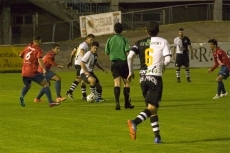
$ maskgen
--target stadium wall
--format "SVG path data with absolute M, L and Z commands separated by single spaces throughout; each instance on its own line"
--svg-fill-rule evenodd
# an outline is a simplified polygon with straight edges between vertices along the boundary
M 21 70 L 22 64 L 22 60 L 18 55 L 23 49 L 26 46 L 0 46 L 0 72 L 19 71 Z M 211 67 L 213 64 L 213 59 L 211 51 L 210 51 L 208 43 L 193 43 L 192 45 L 194 49 L 194 59 L 190 61 L 191 68 L 196 68 Z M 62 47 L 61 46 L 62 51 L 59 56 L 63 58 L 59 59 L 63 61 L 57 61 L 57 63 L 66 63 L 69 59 L 69 52 L 67 55 L 67 51 L 70 51 L 75 47 L 74 44 L 59 43 Z M 230 54 L 230 46 L 229 42 L 219 42 L 219 46 L 225 51 L 226 51 L 229 56 Z M 137 56 L 134 60 L 134 69 L 139 69 L 140 65 L 139 59 Z M 42 48 L 45 50 L 44 54 L 50 50 L 50 44 L 42 44 Z M 109 61 L 103 61 L 102 65 L 109 67 Z M 169 66 L 169 68 L 174 68 L 174 62 L 173 60 Z M 105 56 L 103 51 L 101 51 L 99 57 L 104 56 Z M 173 44 L 170 44 L 171 49 L 173 46 Z

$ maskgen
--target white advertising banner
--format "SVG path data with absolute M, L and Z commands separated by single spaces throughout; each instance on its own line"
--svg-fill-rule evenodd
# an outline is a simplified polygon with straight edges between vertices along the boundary
M 80 16 L 80 25 L 81 37 L 85 37 L 89 34 L 94 34 L 95 36 L 107 34 L 110 34 L 114 32 L 114 28 L 113 27 L 115 23 L 120 22 L 121 24 L 121 11 L 117 11 L 117 12 L 104 13 L 92 15 L 84 16 Z
M 192 46 L 194 50 L 194 59 L 191 59 L 191 55 L 190 58 L 190 67 L 193 68 L 211 67 L 212 67 L 214 63 L 213 58 L 213 56 L 208 43 L 193 43 Z M 218 45 L 221 49 L 225 51 L 229 56 L 230 54 L 230 42 L 219 42 Z M 133 64 L 133 68 L 135 69 L 139 69 L 140 67 L 140 62 L 138 57 L 137 56 L 134 60 Z M 169 66 L 167 67 L 171 68 L 175 68 L 175 61 L 172 60 Z M 173 44 L 170 44 L 171 50 L 173 50 Z

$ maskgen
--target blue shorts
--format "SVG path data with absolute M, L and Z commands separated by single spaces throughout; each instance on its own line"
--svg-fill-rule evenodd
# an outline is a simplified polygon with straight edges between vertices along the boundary
M 37 83 L 40 84 L 45 78 L 42 73 L 38 73 L 32 77 L 28 77 L 24 76 L 23 77 L 22 76 L 23 80 L 24 85 L 30 85 L 32 81 Z
M 47 81 L 50 81 L 52 77 L 56 75 L 54 72 L 49 70 L 50 71 L 46 71 L 48 72 L 44 75 Z
M 227 79 L 229 76 L 229 71 L 227 67 L 228 66 L 223 65 L 220 70 L 218 74 L 219 75 L 221 75 L 225 78 L 223 79 Z

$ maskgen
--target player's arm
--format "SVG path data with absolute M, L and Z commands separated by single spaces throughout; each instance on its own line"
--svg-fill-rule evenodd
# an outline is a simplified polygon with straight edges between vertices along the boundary
M 50 58 L 49 59 L 48 57 L 47 62 L 53 66 L 55 66 L 59 68 L 63 68 L 65 66 L 61 65 L 60 65 L 55 62 Z
M 174 61 L 175 59 L 175 58 L 176 54 L 175 56 L 176 50 L 176 46 L 174 46 L 172 50 L 172 56 Z
M 164 59 L 163 68 L 163 73 L 165 69 L 171 62 L 171 59 L 172 55 L 170 47 L 167 41 L 166 44 L 163 50 Z
M 218 66 L 219 64 L 216 57 L 215 59 L 214 57 L 214 63 L 213 67 L 208 70 L 208 73 L 212 73 Z
M 102 66 L 97 62 L 95 65 L 104 72 L 107 73 L 108 73 L 106 69 L 105 71 L 104 67 L 103 69 Z
M 85 50 L 84 49 L 80 49 L 80 50 L 79 54 L 83 57 L 85 53 Z
M 170 64 L 171 60 L 171 55 L 168 55 L 164 57 L 164 59 L 163 72 L 164 72 L 166 67 Z
M 72 67 L 72 63 L 76 53 L 77 49 L 75 48 L 76 49 L 72 50 L 70 57 L 70 59 L 68 63 L 67 64 L 68 69 L 70 67 Z
M 43 70 L 44 75 L 46 72 L 46 70 L 43 62 L 41 56 L 39 59 L 38 57 L 38 62 L 40 66 Z
M 23 58 L 24 54 L 24 52 L 23 50 L 20 54 L 19 52 L 19 57 Z
M 131 79 L 135 77 L 133 69 L 133 60 L 136 54 L 134 51 L 130 50 L 130 51 L 127 58 L 128 66 L 129 70 L 129 74 L 127 78 L 128 82 L 131 82 Z
M 85 62 L 83 61 L 81 61 L 81 68 L 86 76 L 89 75 L 90 75 L 90 74 L 87 69 L 85 65 Z
M 191 54 L 191 59 L 195 58 L 194 57 L 194 53 L 192 45 L 189 46 Z
M 110 39 L 110 37 L 107 41 L 105 48 L 105 54 L 108 55 L 110 54 L 109 43 Z
M 174 45 L 172 51 L 172 57 L 174 61 L 176 58 L 176 49 L 177 45 L 176 38 L 174 40 Z

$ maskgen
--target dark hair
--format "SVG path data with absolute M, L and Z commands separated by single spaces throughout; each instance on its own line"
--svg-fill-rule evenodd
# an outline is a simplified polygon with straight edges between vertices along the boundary
M 86 38 L 86 39 L 89 38 L 94 38 L 96 37 L 92 34 L 88 34 Z
M 179 31 L 184 31 L 184 29 L 183 28 L 179 28 Z
M 99 47 L 99 43 L 95 41 L 91 44 L 91 48 L 93 46 Z
M 123 30 L 123 27 L 121 23 L 117 22 L 118 23 L 114 24 L 114 28 L 115 32 L 120 34 Z
M 60 47 L 60 45 L 56 44 L 52 44 L 52 49 L 55 49 L 56 47 Z
M 216 46 L 218 46 L 218 43 L 216 39 L 211 39 L 207 42 L 210 43 L 211 43 L 215 45 Z
M 151 22 L 147 23 L 146 27 L 147 33 L 151 36 L 157 36 L 157 35 L 159 32 L 159 24 L 156 22 Z
M 41 37 L 38 35 L 34 35 L 33 38 L 33 40 L 41 40 Z

